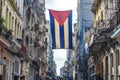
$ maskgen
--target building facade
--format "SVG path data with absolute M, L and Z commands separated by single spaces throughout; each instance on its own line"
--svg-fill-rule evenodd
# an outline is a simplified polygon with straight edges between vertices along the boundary
M 77 38 L 79 43 L 77 44 L 79 45 L 76 49 L 80 50 L 76 52 L 78 52 L 77 55 L 79 56 L 75 56 L 78 58 L 76 58 L 77 62 L 76 69 L 77 72 L 76 77 L 77 75 L 76 79 L 78 80 L 87 79 L 87 74 L 88 76 L 87 71 L 88 66 L 87 63 L 88 59 L 87 56 L 88 58 L 88 53 L 86 53 L 86 44 L 88 44 L 87 38 L 85 38 L 89 35 L 87 34 L 88 28 L 89 30 L 92 26 L 93 28 L 93 23 L 94 19 L 93 21 L 94 18 L 93 13 L 91 11 L 93 0 L 78 0 L 78 23 L 79 31 L 77 35 Z
M 27 55 L 25 59 L 27 60 L 27 64 L 29 64 L 25 66 L 26 68 L 27 73 L 26 74 L 26 79 L 29 80 L 35 79 L 35 78 L 39 80 L 39 75 L 40 77 L 40 78 L 45 79 L 46 77 L 46 72 L 47 60 L 46 56 L 47 52 L 47 44 L 46 35 L 45 18 L 45 12 L 44 14 L 45 6 L 45 1 L 43 0 L 25 0 L 24 7 L 24 12 L 23 21 L 24 19 L 23 28 L 23 34 L 24 44 L 26 45 L 27 49 Z
M 55 64 L 53 53 L 52 48 L 51 44 L 52 46 L 51 35 L 50 31 L 51 33 L 50 28 L 50 22 L 48 21 L 47 20 L 46 25 L 47 30 L 46 34 L 48 46 L 47 47 L 47 70 L 46 68 L 47 72 L 47 76 L 50 77 L 56 77 L 56 62 Z
M 21 32 L 22 28 L 21 30 L 22 24 L 22 20 L 19 14 L 19 10 L 17 10 L 18 5 L 17 4 L 16 6 L 17 2 L 9 0 L 1 0 L 1 14 L 0 16 L 2 20 L 3 18 L 3 21 L 0 26 L 1 26 L 0 34 L 1 38 L 0 36 L 1 43 L 0 41 L 1 47 L 1 53 L 0 60 L 5 63 L 1 65 L 0 64 L 1 80 L 12 80 L 16 79 L 17 80 L 22 78 L 23 77 L 19 75 L 22 75 L 21 70 L 22 52 L 18 50 L 22 50 L 21 49 L 20 43 L 21 44 L 18 40 L 20 40 L 19 37 L 21 37 L 22 33 Z M 16 69 L 16 65 L 20 67 L 18 67 Z M 20 2 L 23 3 L 23 1 Z
M 119 41 L 119 26 L 120 20 L 118 18 L 120 13 L 119 10 L 119 0 L 104 0 L 106 1 L 102 0 L 103 1 L 98 0 L 94 0 L 94 4 L 93 5 L 92 10 L 94 14 L 94 30 L 95 28 L 94 35 L 93 44 L 91 46 L 91 53 L 93 57 L 94 65 L 95 63 L 95 68 L 94 68 L 95 70 L 94 79 L 91 80 L 93 80 L 97 79 L 108 80 L 118 80 L 120 79 L 119 76 L 119 53 L 120 55 L 119 51 L 120 47 Z M 118 38 L 115 39 L 115 37 L 118 37 Z
M 2 0 L 0 2 L 0 80 L 39 80 L 39 78 L 41 78 L 45 79 L 46 75 L 46 55 L 47 43 L 45 40 L 45 34 L 46 30 L 45 25 L 45 17 L 44 10 L 45 5 L 44 0 Z

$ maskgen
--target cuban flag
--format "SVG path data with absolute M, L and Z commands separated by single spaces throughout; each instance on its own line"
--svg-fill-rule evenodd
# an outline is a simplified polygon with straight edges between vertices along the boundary
M 61 11 L 49 10 L 50 16 L 50 24 L 52 39 L 52 49 L 72 49 L 72 10 L 65 11 Z

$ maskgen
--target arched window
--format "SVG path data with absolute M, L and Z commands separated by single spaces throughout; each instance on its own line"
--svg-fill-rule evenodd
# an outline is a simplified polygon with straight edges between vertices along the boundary
M 119 74 L 118 69 L 119 71 L 118 67 L 120 66 L 120 54 L 118 49 L 116 52 L 116 73 Z
M 108 80 L 108 68 L 109 70 L 108 66 L 109 68 L 108 61 L 108 55 L 105 59 L 105 80 Z
M 116 52 L 116 66 L 120 65 L 120 54 L 118 49 Z
M 113 52 L 110 56 L 110 70 L 111 76 L 111 80 L 114 80 L 114 75 L 113 77 L 114 71 L 114 61 Z
M 114 63 L 113 60 L 113 52 L 110 56 L 110 63 L 111 65 L 109 66 L 113 67 L 114 66 L 113 63 Z

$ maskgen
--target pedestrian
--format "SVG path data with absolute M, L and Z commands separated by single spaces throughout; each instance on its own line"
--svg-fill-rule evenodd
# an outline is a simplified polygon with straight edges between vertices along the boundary
M 46 77 L 46 80 L 49 80 L 49 77 Z
M 40 75 L 39 80 L 43 80 L 41 76 Z

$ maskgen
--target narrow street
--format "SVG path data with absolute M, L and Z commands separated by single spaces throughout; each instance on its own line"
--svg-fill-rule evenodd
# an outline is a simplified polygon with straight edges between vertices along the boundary
M 0 80 L 120 80 L 120 0 L 0 0 Z

